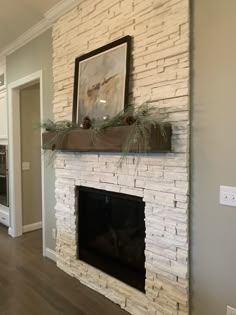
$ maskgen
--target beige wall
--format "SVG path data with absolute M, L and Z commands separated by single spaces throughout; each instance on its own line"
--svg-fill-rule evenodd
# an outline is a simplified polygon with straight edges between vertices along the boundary
M 23 226 L 42 221 L 42 206 L 41 176 L 41 131 L 39 127 L 40 125 L 40 85 L 37 84 L 20 91 L 20 105 L 21 127 L 21 157 L 22 163 L 26 162 L 30 164 L 29 170 L 22 170 L 22 198 L 23 220 Z
M 8 84 L 26 76 L 37 71 L 42 70 L 43 74 L 43 114 L 45 120 L 53 117 L 52 110 L 53 87 L 52 74 L 52 43 L 51 30 L 49 30 L 20 49 L 8 56 L 6 61 L 7 77 L 7 84 Z M 55 180 L 54 171 L 52 165 L 45 162 L 45 188 L 44 192 L 45 196 L 45 210 L 46 248 L 55 249 L 55 242 L 52 238 L 52 230 L 55 226 L 55 209 L 54 211 L 55 203 L 54 190 Z
M 236 42 L 235 38 L 236 22 L 235 16 L 236 0 L 195 0 L 193 10 L 194 26 L 193 99 L 192 106 L 193 123 L 192 134 L 192 199 L 191 218 L 192 258 L 191 262 L 192 270 L 192 315 L 221 315 L 226 314 L 226 304 L 236 308 L 236 253 L 235 249 L 236 237 L 236 208 L 219 205 L 219 185 L 236 186 L 236 170 L 235 166 L 236 144 L 234 137 L 236 133 Z

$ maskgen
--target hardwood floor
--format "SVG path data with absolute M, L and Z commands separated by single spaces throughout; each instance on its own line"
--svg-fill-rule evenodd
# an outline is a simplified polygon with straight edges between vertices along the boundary
M 72 315 L 125 315 L 129 314 L 119 308 L 120 307 L 105 298 L 99 294 L 81 284 L 76 280 L 66 274 L 56 267 L 55 263 L 46 258 L 42 258 L 42 253 L 41 231 L 28 233 L 21 237 L 13 239 L 7 235 L 7 229 L 0 224 L 0 315 L 55 315 L 59 314 Z

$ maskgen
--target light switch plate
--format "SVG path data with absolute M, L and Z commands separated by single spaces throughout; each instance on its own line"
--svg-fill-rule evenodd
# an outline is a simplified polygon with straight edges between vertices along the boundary
M 30 163 L 28 162 L 22 162 L 22 168 L 23 172 L 25 170 L 30 170 Z
M 230 206 L 236 207 L 236 187 L 224 186 L 220 186 L 220 204 Z
M 52 228 L 52 237 L 55 241 L 57 235 L 57 231 L 56 228 Z
M 227 311 L 226 315 L 236 315 L 236 309 L 233 308 L 229 306 L 227 306 Z

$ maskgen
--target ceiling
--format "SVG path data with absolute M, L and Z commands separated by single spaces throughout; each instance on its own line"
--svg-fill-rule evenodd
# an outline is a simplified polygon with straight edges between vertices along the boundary
M 0 51 L 2 50 L 26 31 L 44 18 L 44 14 L 51 8 L 55 5 L 61 1 L 59 0 L 0 0 Z

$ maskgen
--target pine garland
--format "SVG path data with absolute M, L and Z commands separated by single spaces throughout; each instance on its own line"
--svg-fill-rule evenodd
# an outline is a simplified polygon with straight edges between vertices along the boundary
M 55 132 L 55 135 L 46 146 L 56 145 L 54 149 L 60 148 L 66 134 L 73 130 L 89 129 L 92 141 L 96 141 L 96 138 L 101 135 L 101 131 L 109 127 L 129 125 L 131 127 L 126 141 L 123 147 L 123 153 L 126 154 L 130 152 L 135 147 L 137 153 L 148 152 L 148 143 L 150 128 L 151 125 L 155 128 L 160 128 L 162 136 L 166 137 L 164 128 L 165 124 L 161 118 L 157 108 L 149 106 L 148 102 L 147 102 L 139 106 L 129 105 L 126 109 L 121 111 L 113 117 L 100 120 L 92 120 L 88 117 L 84 117 L 84 121 L 82 128 L 79 126 L 67 120 L 55 122 L 48 120 L 40 126 L 47 131 Z

